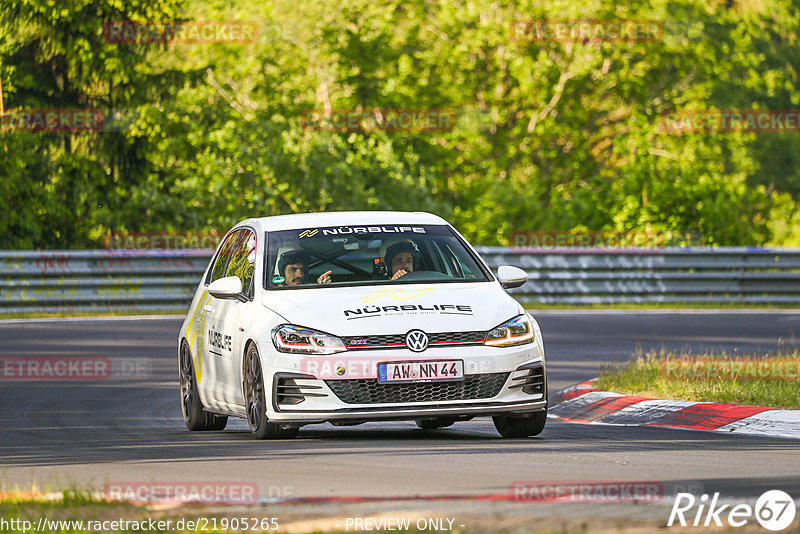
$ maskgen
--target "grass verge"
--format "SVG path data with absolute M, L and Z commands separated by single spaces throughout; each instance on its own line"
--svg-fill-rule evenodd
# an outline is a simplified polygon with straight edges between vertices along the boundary
M 109 502 L 88 492 L 70 490 L 61 492 L 60 495 L 49 494 L 35 491 L 22 491 L 0 492 L 0 531 L 14 533 L 28 533 L 37 532 L 37 527 L 41 526 L 44 532 L 67 534 L 92 532 L 84 522 L 112 520 L 122 517 L 134 519 L 143 518 L 145 512 L 130 504 Z M 40 518 L 45 518 L 49 523 L 38 525 Z
M 0 532 L 20 534 L 47 533 L 70 534 L 102 534 L 140 532 L 185 534 L 200 532 L 219 534 L 245 532 L 308 534 L 348 534 L 354 532 L 354 528 L 343 530 L 338 525 L 347 523 L 343 512 L 337 509 L 318 511 L 303 509 L 295 511 L 257 505 L 249 506 L 233 505 L 227 506 L 213 505 L 209 508 L 198 504 L 185 504 L 164 509 L 157 506 L 141 505 L 118 502 L 109 502 L 92 492 L 66 491 L 59 495 L 30 492 L 0 492 Z M 542 526 L 531 530 L 530 523 L 533 518 L 524 521 L 524 527 L 514 523 L 498 528 L 493 517 L 483 521 L 475 528 L 457 525 L 451 529 L 432 528 L 421 530 L 409 518 L 401 529 L 399 518 L 389 530 L 367 529 L 379 532 L 403 532 L 407 534 L 422 534 L 445 531 L 455 534 L 552 534 L 564 532 L 565 528 Z M 348 513 L 347 517 L 392 517 L 392 513 L 369 512 Z M 585 533 L 586 529 L 581 519 L 570 532 Z M 550 522 L 563 526 L 563 518 L 557 518 Z M 410 513 L 399 511 L 397 516 L 408 516 Z M 626 530 L 617 528 L 618 533 Z
M 210 510 L 199 504 L 188 504 L 162 509 L 146 505 L 107 500 L 93 492 L 65 491 L 60 495 L 25 492 L 0 493 L 0 532 L 24 534 L 45 532 L 62 534 L 127 533 L 133 532 L 172 533 L 182 534 L 192 532 L 218 533 L 247 531 L 262 532 L 274 532 L 276 524 L 261 509 L 254 513 L 225 513 L 218 510 Z M 242 515 L 247 515 L 247 528 L 243 528 Z M 235 512 L 242 512 L 240 507 Z
M 632 395 L 664 399 L 740 404 L 783 409 L 800 409 L 800 350 L 796 349 L 765 355 L 731 353 L 727 352 L 696 354 L 686 351 L 667 351 L 663 349 L 644 353 L 640 349 L 629 362 L 604 366 L 595 385 L 600 389 Z

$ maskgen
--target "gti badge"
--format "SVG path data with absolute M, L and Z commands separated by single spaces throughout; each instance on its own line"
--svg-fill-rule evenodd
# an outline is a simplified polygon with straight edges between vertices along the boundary
M 411 350 L 415 352 L 421 352 L 425 350 L 428 346 L 429 341 L 427 335 L 423 331 L 419 330 L 411 330 L 406 336 L 405 342 L 407 347 Z

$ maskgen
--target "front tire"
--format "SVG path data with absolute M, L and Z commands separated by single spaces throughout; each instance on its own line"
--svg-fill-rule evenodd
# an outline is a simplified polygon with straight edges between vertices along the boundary
M 258 439 L 290 439 L 296 437 L 299 429 L 295 428 L 284 429 L 278 424 L 269 422 L 266 413 L 266 398 L 263 375 L 259 353 L 255 345 L 251 344 L 246 352 L 244 390 L 247 410 L 247 417 L 251 433 Z
M 210 430 L 219 431 L 224 429 L 227 424 L 227 416 L 218 416 L 205 411 L 199 396 L 195 378 L 193 361 L 189 344 L 184 340 L 181 345 L 179 375 L 181 399 L 181 409 L 185 424 L 190 431 L 206 431 Z
M 430 430 L 448 427 L 452 425 L 456 422 L 456 418 L 452 417 L 441 417 L 433 419 L 421 419 L 415 420 L 416 425 L 421 429 L 426 430 Z
M 534 436 L 540 434 L 543 430 L 546 424 L 547 416 L 547 409 L 533 413 L 526 417 L 494 416 L 493 418 L 494 424 L 497 430 L 503 438 L 520 438 Z

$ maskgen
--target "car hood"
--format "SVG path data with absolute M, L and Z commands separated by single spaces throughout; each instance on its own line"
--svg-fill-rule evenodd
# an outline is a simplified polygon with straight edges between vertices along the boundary
M 488 330 L 522 312 L 522 307 L 495 282 L 481 283 L 435 284 L 413 284 L 399 286 L 339 287 L 268 291 L 264 293 L 263 304 L 293 324 L 320 330 L 339 336 L 405 333 L 412 329 L 420 329 L 427 332 L 448 332 Z

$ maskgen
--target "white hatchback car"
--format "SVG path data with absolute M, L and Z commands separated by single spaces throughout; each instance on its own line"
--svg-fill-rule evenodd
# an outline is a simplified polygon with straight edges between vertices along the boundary
M 280 216 L 243 220 L 226 234 L 203 276 L 177 340 L 182 412 L 189 430 L 223 430 L 230 415 L 247 419 L 252 433 L 259 438 L 293 438 L 302 425 L 329 422 L 339 426 L 386 420 L 414 420 L 423 429 L 440 428 L 478 416 L 492 416 L 497 429 L 504 438 L 538 435 L 545 427 L 547 412 L 547 384 L 542 336 L 537 322 L 504 289 L 524 285 L 528 276 L 518 268 L 502 265 L 495 276 L 469 243 L 442 218 L 426 213 L 381 212 L 339 212 Z

